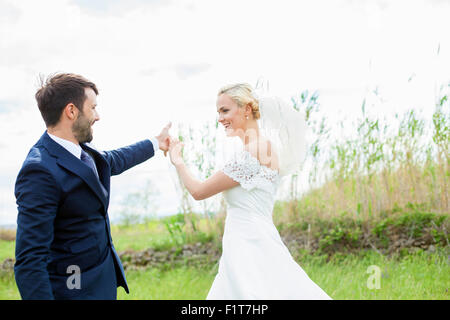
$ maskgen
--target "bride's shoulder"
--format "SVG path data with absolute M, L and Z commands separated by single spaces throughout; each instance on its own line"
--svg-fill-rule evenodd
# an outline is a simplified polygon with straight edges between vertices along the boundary
M 269 168 L 276 171 L 279 170 L 279 159 L 272 142 L 265 137 L 260 137 L 257 142 L 248 145 L 245 151 L 247 151 L 250 155 L 258 160 L 260 164 Z

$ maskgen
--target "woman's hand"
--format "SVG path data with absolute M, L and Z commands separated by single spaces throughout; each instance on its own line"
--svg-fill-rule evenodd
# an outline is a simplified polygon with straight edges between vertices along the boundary
M 182 156 L 182 149 L 184 145 L 182 142 L 181 142 L 176 138 L 170 137 L 169 151 L 170 159 L 173 165 L 178 165 L 184 163 Z

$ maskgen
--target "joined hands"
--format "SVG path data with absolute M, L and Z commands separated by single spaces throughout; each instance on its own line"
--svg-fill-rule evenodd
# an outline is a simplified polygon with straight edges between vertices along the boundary
M 172 123 L 170 121 L 162 130 L 160 134 L 156 138 L 158 141 L 160 150 L 164 151 L 164 156 L 167 156 L 167 152 L 169 152 L 171 162 L 175 165 L 182 163 L 183 161 L 181 153 L 184 144 L 174 137 L 170 136 L 169 131 L 171 127 Z

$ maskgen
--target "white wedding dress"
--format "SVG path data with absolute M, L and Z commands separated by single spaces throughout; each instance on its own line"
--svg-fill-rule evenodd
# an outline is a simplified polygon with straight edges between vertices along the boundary
M 226 163 L 222 170 L 226 175 L 241 184 L 224 192 L 224 196 L 228 207 L 223 238 L 222 255 L 220 259 L 218 273 L 215 278 L 206 299 L 217 300 L 240 299 L 254 300 L 261 299 L 267 300 L 310 299 L 331 299 L 321 288 L 312 281 L 301 267 L 295 261 L 281 239 L 272 219 L 272 212 L 275 200 L 276 191 L 280 180 L 278 172 L 260 164 L 258 160 L 247 151 L 242 150 L 235 155 L 233 159 Z

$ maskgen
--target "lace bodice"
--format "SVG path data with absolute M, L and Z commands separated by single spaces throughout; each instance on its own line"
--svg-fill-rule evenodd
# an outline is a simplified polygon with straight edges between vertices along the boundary
M 251 153 L 245 150 L 238 153 L 229 161 L 225 164 L 222 170 L 227 176 L 240 183 L 241 187 L 249 191 L 253 189 L 262 189 L 272 193 L 276 192 L 276 188 L 279 181 L 279 172 L 261 164 L 258 159 L 254 157 Z

